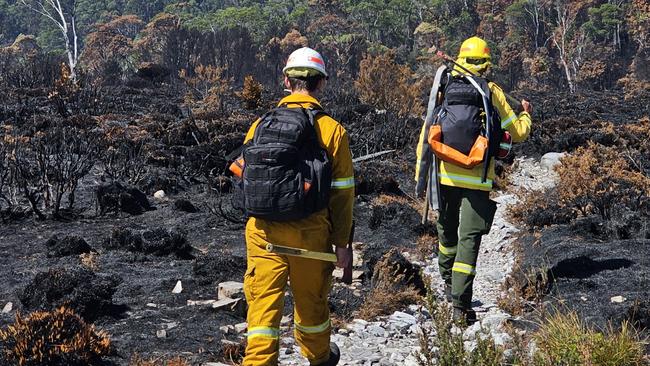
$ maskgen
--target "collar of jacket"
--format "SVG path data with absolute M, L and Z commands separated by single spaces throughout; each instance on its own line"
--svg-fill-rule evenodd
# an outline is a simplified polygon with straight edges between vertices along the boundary
M 278 106 L 285 104 L 296 104 L 300 105 L 304 107 L 316 106 L 322 109 L 322 107 L 317 99 L 311 96 L 303 94 L 292 94 L 285 97 L 279 101 Z

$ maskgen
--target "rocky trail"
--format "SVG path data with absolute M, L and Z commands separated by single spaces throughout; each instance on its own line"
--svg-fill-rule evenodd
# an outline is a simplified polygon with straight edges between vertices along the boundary
M 476 334 L 482 329 L 491 333 L 497 345 L 503 345 L 508 343 L 510 336 L 503 330 L 503 326 L 512 316 L 497 307 L 497 302 L 501 293 L 501 287 L 506 277 L 512 270 L 515 259 L 513 247 L 514 234 L 519 230 L 508 221 L 508 206 L 517 202 L 517 197 L 511 192 L 518 188 L 537 190 L 554 185 L 555 173 L 549 168 L 558 161 L 556 156 L 549 155 L 542 158 L 541 162 L 531 158 L 517 158 L 510 175 L 511 189 L 507 192 L 499 193 L 494 199 L 499 203 L 491 231 L 483 239 L 477 267 L 478 273 L 475 281 L 473 307 L 477 313 L 479 321 L 464 331 L 465 347 L 472 349 L 475 345 Z M 431 327 L 432 321 L 427 310 L 417 305 L 412 305 L 407 308 L 384 317 L 380 317 L 371 321 L 356 319 L 344 326 L 337 329 L 331 340 L 341 348 L 341 365 L 400 365 L 413 366 L 418 365 L 417 356 L 420 349 L 419 342 L 420 327 Z M 285 326 L 286 333 L 282 340 L 280 361 L 281 365 L 307 365 L 306 361 L 300 356 L 299 349 L 293 339 L 287 322 Z M 425 275 L 431 279 L 432 286 L 438 293 L 438 298 L 443 299 L 443 287 L 437 267 L 437 258 L 431 255 L 423 262 L 412 259 L 413 263 L 421 266 Z M 405 257 L 411 258 L 408 252 L 404 252 Z

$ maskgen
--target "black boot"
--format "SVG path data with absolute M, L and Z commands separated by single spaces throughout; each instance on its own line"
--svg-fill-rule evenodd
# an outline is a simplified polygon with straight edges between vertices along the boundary
M 338 347 L 334 342 L 330 343 L 330 356 L 328 360 L 323 363 L 317 365 L 317 366 L 336 366 L 338 363 L 340 359 L 340 351 Z M 316 365 L 312 365 L 312 366 L 316 366 Z
M 451 285 L 447 284 L 445 284 L 444 293 L 446 301 L 450 303 L 452 302 L 452 290 Z
M 454 307 L 452 315 L 454 322 L 464 325 L 469 325 L 467 326 L 474 324 L 477 320 L 476 313 L 472 308 L 467 309 Z

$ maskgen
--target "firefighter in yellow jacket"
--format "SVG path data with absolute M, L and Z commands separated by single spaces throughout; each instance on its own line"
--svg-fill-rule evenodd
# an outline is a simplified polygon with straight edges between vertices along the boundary
M 280 326 L 284 305 L 284 294 L 289 280 L 294 299 L 294 336 L 303 356 L 307 358 L 311 365 L 337 365 L 339 358 L 339 351 L 335 344 L 330 344 L 331 325 L 328 304 L 328 295 L 331 287 L 333 264 L 328 262 L 280 255 L 266 252 L 265 246 L 269 243 L 331 253 L 334 246 L 338 261 L 336 266 L 345 267 L 351 259 L 346 248 L 352 226 L 354 194 L 354 183 L 353 168 L 347 133 L 339 123 L 326 114 L 317 114 L 314 123 L 319 145 L 324 148 L 331 163 L 331 186 L 328 206 L 300 220 L 280 222 L 251 217 L 246 224 L 247 268 L 244 280 L 245 292 L 249 308 L 247 318 L 248 325 L 246 354 L 243 365 L 277 365 L 278 361 Z M 322 109 L 316 97 L 326 84 L 327 76 L 324 60 L 318 52 L 305 47 L 292 52 L 283 71 L 285 85 L 292 93 L 280 101 L 277 105 L 292 108 Z M 252 140 L 261 120 L 257 120 L 248 131 L 245 141 Z
M 477 271 L 476 264 L 482 236 L 489 232 L 496 209 L 496 204 L 489 197 L 489 193 L 492 189 L 495 175 L 494 159 L 490 160 L 486 171 L 484 162 L 469 168 L 439 158 L 433 173 L 428 175 L 434 161 L 431 150 L 427 148 L 427 127 L 426 122 L 422 130 L 417 151 L 416 178 L 417 182 L 416 193 L 421 196 L 427 181 L 432 181 L 429 189 L 437 187 L 438 194 L 437 207 L 439 214 L 437 225 L 439 242 L 438 247 L 439 270 L 445 283 L 446 298 L 453 303 L 455 319 L 470 322 L 475 321 L 475 314 L 471 309 L 473 281 Z M 508 103 L 502 89 L 493 82 L 486 82 L 489 93 L 487 100 L 491 101 L 492 107 L 498 114 L 501 130 L 509 132 L 512 142 L 521 142 L 527 138 L 531 129 L 531 104 L 525 100 L 521 102 L 523 111 L 517 115 Z M 451 73 L 452 77 L 462 74 L 480 77 L 474 79 L 478 80 L 486 74 L 491 64 L 490 51 L 486 42 L 478 37 L 472 37 L 463 42 L 454 68 Z M 472 100 L 471 93 L 473 88 L 466 82 L 450 91 L 449 84 L 444 91 L 453 95 L 456 100 L 442 105 L 463 104 L 463 100 Z M 441 86 L 440 93 L 433 98 L 451 98 L 452 96 L 443 95 Z M 457 136 L 448 136 L 450 141 Z M 440 113 L 437 118 L 445 118 Z

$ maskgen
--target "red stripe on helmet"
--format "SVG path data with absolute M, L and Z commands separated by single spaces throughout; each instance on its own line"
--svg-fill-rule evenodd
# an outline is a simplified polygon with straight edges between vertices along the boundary
M 323 66 L 324 66 L 324 61 L 321 59 L 317 57 L 312 57 L 314 56 L 310 57 L 309 56 L 309 61 L 317 63 Z

